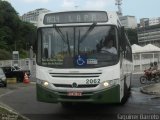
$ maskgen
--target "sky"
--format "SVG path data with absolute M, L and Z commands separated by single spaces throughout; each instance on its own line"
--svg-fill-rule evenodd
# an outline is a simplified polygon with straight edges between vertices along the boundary
M 114 2 L 117 0 L 7 0 L 5 1 L 9 1 L 15 9 L 19 14 L 19 15 L 23 15 L 23 14 L 36 9 L 39 8 L 45 8 L 54 12 L 58 11 L 73 10 L 98 10 L 113 11 L 117 11 L 118 9 Z M 122 0 L 122 4 L 121 6 L 123 15 L 128 15 L 135 16 L 138 23 L 140 18 L 151 18 L 160 17 L 160 0 Z

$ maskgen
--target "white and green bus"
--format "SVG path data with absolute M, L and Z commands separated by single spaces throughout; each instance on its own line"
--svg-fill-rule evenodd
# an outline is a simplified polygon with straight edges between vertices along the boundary
M 124 27 L 122 27 L 116 12 L 96 11 L 67 11 L 63 12 L 58 12 L 41 14 L 38 19 L 37 42 L 37 59 L 36 74 L 37 82 L 36 86 L 37 92 L 37 100 L 43 102 L 56 103 L 60 102 L 63 105 L 69 105 L 72 103 L 80 103 L 84 102 L 95 103 L 123 103 L 127 100 L 129 91 L 131 86 L 132 64 L 132 52 L 130 44 L 124 30 Z M 102 49 L 107 46 L 109 39 L 112 39 L 112 46 L 116 52 L 112 53 L 113 52 Z

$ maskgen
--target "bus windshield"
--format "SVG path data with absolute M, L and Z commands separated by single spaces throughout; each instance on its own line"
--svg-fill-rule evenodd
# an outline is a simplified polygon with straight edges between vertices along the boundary
M 118 35 L 117 30 L 115 26 L 102 26 L 94 24 L 86 26 L 68 26 L 58 27 L 56 26 L 48 28 L 40 28 L 38 32 L 38 49 L 37 62 L 39 65 L 51 67 L 56 68 L 93 68 L 109 66 L 116 64 L 118 60 Z

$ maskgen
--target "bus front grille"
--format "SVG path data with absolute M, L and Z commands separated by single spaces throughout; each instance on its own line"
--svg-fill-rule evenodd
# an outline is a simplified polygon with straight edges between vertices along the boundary
M 93 77 L 98 77 L 103 73 L 48 73 L 53 77 L 66 78 L 79 78 L 86 77 L 84 78 Z
M 76 87 L 77 88 L 92 88 L 97 86 L 99 84 L 81 84 Z M 70 84 L 52 84 L 56 87 L 60 87 L 67 88 L 72 88 L 74 87 Z

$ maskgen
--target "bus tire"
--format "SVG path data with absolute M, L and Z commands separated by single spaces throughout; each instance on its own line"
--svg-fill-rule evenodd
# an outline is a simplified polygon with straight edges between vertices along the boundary
M 130 86 L 128 89 L 126 82 L 124 82 L 124 95 L 122 99 L 120 104 L 123 105 L 126 103 L 129 97 L 130 93 Z
M 7 87 L 7 83 L 4 83 L 4 87 Z

